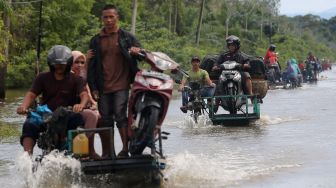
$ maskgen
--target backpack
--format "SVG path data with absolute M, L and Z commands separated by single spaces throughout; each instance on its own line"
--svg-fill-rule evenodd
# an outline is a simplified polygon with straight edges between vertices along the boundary
M 217 72 L 212 71 L 212 68 L 217 61 L 219 57 L 218 53 L 213 55 L 208 55 L 204 57 L 200 65 L 200 68 L 207 71 L 211 80 L 218 79 L 219 76 Z

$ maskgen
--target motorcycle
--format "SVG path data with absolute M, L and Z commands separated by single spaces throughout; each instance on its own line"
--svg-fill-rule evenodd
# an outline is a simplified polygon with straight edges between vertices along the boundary
M 299 77 L 295 78 L 289 78 L 288 79 L 287 74 L 285 71 L 282 76 L 283 78 L 282 77 L 284 85 L 283 88 L 285 89 L 289 88 L 287 89 L 295 89 L 296 87 L 300 87 L 298 86 L 302 84 L 301 83 L 299 79 Z
M 69 117 L 75 114 L 72 110 L 72 107 L 59 107 L 53 112 L 50 111 L 46 105 L 38 106 L 36 110 L 30 109 L 28 110 L 27 115 L 30 121 L 35 121 L 36 124 L 41 127 L 41 131 L 37 140 L 38 147 L 42 150 L 42 154 L 36 158 L 36 161 L 41 161 L 43 157 L 51 152 L 51 151 L 56 150 L 63 151 L 67 150 L 66 140 L 66 136 L 67 130 L 71 129 L 73 128 L 67 127 L 68 123 Z
M 237 112 L 241 107 L 242 105 L 246 103 L 246 102 L 241 95 L 243 95 L 242 80 L 241 75 L 239 70 L 242 68 L 242 65 L 234 61 L 226 61 L 220 65 L 220 70 L 222 70 L 222 72 L 219 78 L 218 89 L 218 94 L 221 95 L 227 96 L 229 97 L 221 98 L 220 101 L 220 105 L 226 110 L 230 112 L 230 114 L 237 114 Z
M 198 117 L 204 113 L 206 109 L 206 105 L 205 101 L 201 98 L 201 87 L 200 83 L 196 82 L 190 82 L 189 85 L 184 87 L 183 90 L 188 92 L 189 96 L 189 101 L 187 105 L 187 110 L 191 111 L 193 113 L 191 114 L 196 124 L 198 121 Z
M 267 75 L 266 73 L 268 81 L 272 84 L 275 84 L 277 81 L 280 82 L 280 78 L 278 70 L 278 68 L 279 70 L 278 65 L 269 65 L 267 71 Z
M 309 61 L 305 63 L 307 64 L 306 65 L 307 75 L 306 80 L 311 82 L 316 81 L 317 81 L 317 63 L 314 61 Z
M 131 93 L 128 106 L 128 122 L 130 126 L 128 126 L 128 134 L 130 139 L 129 150 L 132 156 L 137 155 L 141 155 L 146 147 L 150 147 L 152 156 L 158 153 L 163 158 L 162 147 L 162 139 L 166 139 L 167 137 L 161 134 L 168 135 L 169 133 L 165 132 L 161 132 L 161 127 L 166 115 L 172 94 L 174 82 L 172 78 L 167 74 L 163 73 L 163 71 L 170 70 L 178 70 L 179 65 L 171 59 L 165 54 L 160 52 L 150 52 L 142 50 L 139 55 L 141 57 L 152 67 L 148 70 L 141 70 L 136 74 Z M 156 141 L 159 141 L 159 147 L 157 152 Z

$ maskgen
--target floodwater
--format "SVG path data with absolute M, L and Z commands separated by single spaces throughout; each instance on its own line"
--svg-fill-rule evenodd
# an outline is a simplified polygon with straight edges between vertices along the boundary
M 168 140 L 164 141 L 164 150 L 167 157 L 167 167 L 164 173 L 167 180 L 163 183 L 163 187 L 284 187 L 315 187 L 330 188 L 336 186 L 336 164 L 334 160 L 336 153 L 336 136 L 335 132 L 336 118 L 335 112 L 336 100 L 336 72 L 334 68 L 332 71 L 321 73 L 322 79 L 316 84 L 304 84 L 302 88 L 291 90 L 269 90 L 261 107 L 261 118 L 254 125 L 237 127 L 231 126 L 216 126 L 210 125 L 206 118 L 198 124 L 194 124 L 190 118 L 179 111 L 181 100 L 178 96 L 172 100 L 163 130 L 171 133 Z M 111 187 L 114 177 L 101 176 L 97 177 L 86 177 L 81 174 L 78 162 L 58 154 L 50 155 L 50 160 L 35 174 L 30 173 L 31 165 L 31 160 L 23 153 L 17 137 L 0 138 L 0 184 L 2 188 L 7 187 Z M 15 114 L 15 110 L 22 98 L 23 92 L 11 93 L 6 103 L 1 104 L 0 111 L 0 124 L 8 124 L 19 130 L 25 118 Z M 137 182 L 134 187 L 143 187 L 141 182 Z M 119 137 L 115 138 L 119 142 Z M 36 148 L 36 153 L 40 152 Z

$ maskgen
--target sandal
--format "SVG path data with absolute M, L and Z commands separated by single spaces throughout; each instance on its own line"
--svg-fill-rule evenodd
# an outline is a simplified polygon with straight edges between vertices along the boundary
M 128 151 L 122 150 L 118 153 L 117 157 L 120 158 L 129 157 Z

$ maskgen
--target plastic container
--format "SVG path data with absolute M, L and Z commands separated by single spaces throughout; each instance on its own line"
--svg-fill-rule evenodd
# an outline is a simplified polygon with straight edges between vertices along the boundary
M 73 139 L 73 154 L 81 156 L 84 156 L 89 154 L 89 142 L 87 136 L 83 133 L 79 134 Z

